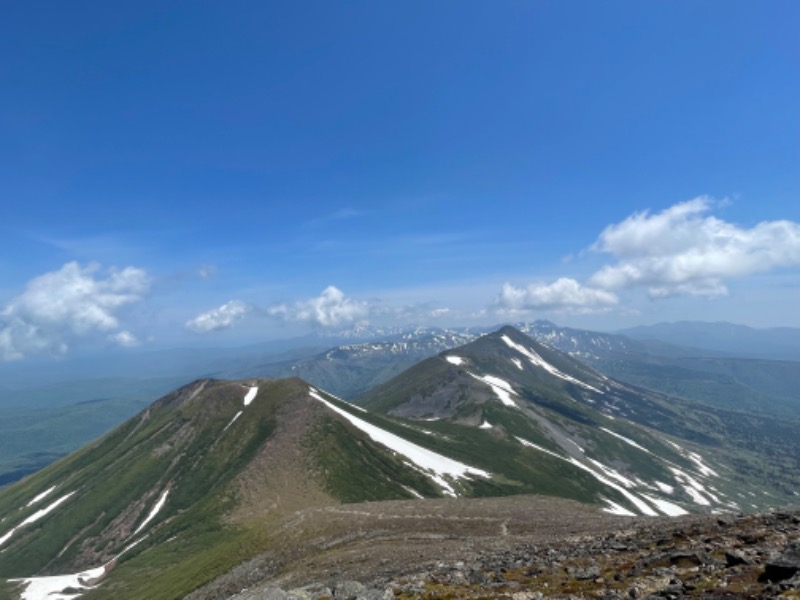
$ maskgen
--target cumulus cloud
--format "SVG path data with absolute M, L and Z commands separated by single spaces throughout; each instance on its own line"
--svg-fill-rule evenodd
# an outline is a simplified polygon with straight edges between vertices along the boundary
M 297 302 L 291 305 L 283 304 L 272 306 L 266 310 L 268 315 L 286 320 L 307 322 L 322 327 L 333 327 L 366 319 L 370 313 L 370 307 L 369 303 L 348 298 L 343 292 L 334 286 L 329 286 L 317 297 Z
M 125 306 L 141 301 L 150 287 L 150 279 L 144 270 L 133 267 L 104 270 L 96 263 L 83 266 L 71 261 L 58 270 L 36 277 L 28 283 L 23 293 L 12 300 L 0 310 L 0 355 L 5 360 L 19 359 L 29 355 L 42 354 L 64 354 L 76 340 L 105 333 L 112 341 L 125 345 L 136 339 L 128 332 L 120 331 L 119 313 Z
M 377 308 L 367 302 L 355 300 L 346 296 L 343 292 L 334 286 L 328 286 L 319 296 L 291 303 L 277 304 L 263 308 L 235 300 L 226 303 L 219 307 L 200 314 L 184 324 L 187 329 L 200 333 L 206 333 L 228 328 L 249 316 L 269 317 L 288 322 L 303 322 L 324 328 L 364 321 Z
M 715 296 L 727 294 L 726 280 L 784 267 L 800 265 L 800 224 L 786 220 L 762 222 L 750 228 L 743 228 L 708 214 L 715 203 L 706 196 L 675 205 L 657 214 L 646 212 L 636 213 L 619 223 L 606 228 L 593 246 L 593 250 L 611 254 L 619 260 L 614 264 L 606 265 L 589 279 L 590 284 L 609 291 L 642 286 L 655 298 L 681 294 Z
M 572 278 L 560 278 L 551 284 L 532 284 L 522 288 L 516 287 L 508 283 L 504 285 L 496 301 L 501 312 L 514 313 L 522 313 L 534 310 L 546 310 L 587 313 L 606 310 L 618 303 L 618 298 L 614 293 L 604 290 L 584 286 Z
M 185 327 L 190 330 L 200 333 L 204 333 L 229 328 L 253 311 L 253 307 L 243 302 L 236 300 L 232 300 L 219 307 L 200 314 L 185 323 Z

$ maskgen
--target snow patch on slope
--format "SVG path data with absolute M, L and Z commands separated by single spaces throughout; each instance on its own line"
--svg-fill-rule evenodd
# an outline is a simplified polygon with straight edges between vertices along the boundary
M 26 507 L 29 507 L 37 503 L 43 499 L 55 490 L 57 486 L 53 485 L 53 486 L 34 497 L 31 501 L 27 503 Z
M 153 520 L 160 510 L 161 510 L 165 503 L 170 490 L 168 489 L 163 492 L 163 493 L 157 503 L 155 504 L 150 513 L 147 517 L 137 528 L 132 535 L 136 535 L 138 533 Z
M 226 431 L 243 413 L 243 411 L 238 411 L 231 420 L 224 428 L 222 432 Z
M 684 490 L 692 499 L 697 505 L 708 506 L 711 504 L 710 500 L 704 496 L 704 494 L 718 502 L 720 501 L 695 479 L 682 470 L 674 467 L 669 467 L 677 481 L 681 483 Z
M 600 427 L 601 430 L 611 435 L 632 446 L 649 454 L 653 454 L 649 450 L 645 448 L 633 440 L 608 429 L 603 427 Z
M 70 600 L 82 595 L 82 591 L 77 593 L 70 590 L 88 590 L 96 587 L 95 581 L 104 575 L 106 570 L 105 565 L 97 568 L 74 574 L 30 578 L 19 580 L 9 580 L 15 582 L 20 582 L 26 586 L 21 595 L 21 600 Z
M 647 494 L 641 493 L 642 497 L 646 498 L 650 502 L 665 514 L 669 516 L 680 516 L 690 514 L 685 509 L 671 502 Z
M 598 393 L 603 393 L 602 391 L 571 376 L 561 371 L 543 359 L 539 354 L 532 350 L 516 343 L 504 334 L 501 338 L 508 346 L 524 355 L 534 365 L 542 368 L 557 377 L 585 388 Z
M 244 398 L 244 406 L 248 406 L 255 398 L 258 392 L 258 386 L 253 386 L 255 387 L 250 387 L 247 393 Z
M 130 544 L 103 566 L 74 574 L 36 577 L 21 579 L 11 579 L 8 581 L 26 586 L 21 595 L 20 600 L 74 600 L 83 594 L 85 590 L 93 589 L 99 585 L 99 580 L 121 556 L 137 545 L 148 536 L 144 536 Z
M 468 372 L 472 377 L 489 385 L 503 404 L 507 406 L 517 407 L 516 402 L 512 399 L 511 394 L 517 395 L 516 393 L 508 382 L 500 378 L 491 375 L 479 376 Z
M 13 536 L 16 531 L 25 526 L 33 523 L 39 520 L 48 514 L 72 496 L 75 492 L 73 491 L 61 497 L 43 509 L 41 509 L 29 516 L 23 521 L 0 538 L 0 547 Z
M 591 460 L 593 464 L 602 465 L 604 473 L 603 475 L 590 468 L 573 457 L 566 458 L 521 438 L 515 436 L 518 441 L 524 445 L 535 448 L 548 454 L 571 464 L 576 467 L 589 473 L 596 479 L 605 485 L 617 491 L 632 503 L 643 514 L 650 516 L 658 516 L 658 513 L 654 510 L 644 501 L 630 492 L 622 486 L 609 479 L 606 473 L 613 472 L 618 477 L 623 477 L 598 461 Z
M 453 495 L 457 494 L 443 477 L 447 476 L 457 479 L 463 478 L 468 479 L 472 475 L 489 478 L 491 474 L 486 471 L 463 464 L 422 447 L 367 422 L 338 407 L 324 398 L 315 389 L 310 388 L 309 393 L 313 398 L 323 403 L 330 409 L 344 417 L 360 430 L 364 432 L 374 441 L 407 458 L 419 469 Z
M 660 481 L 654 481 L 655 486 L 663 493 L 672 494 L 674 493 L 674 487 L 670 485 Z
M 458 366 L 462 365 L 465 362 L 463 358 L 456 356 L 455 356 L 450 355 L 445 357 L 445 360 L 449 363 Z
M 602 498 L 607 505 L 607 507 L 603 508 L 602 511 L 608 513 L 621 516 L 629 516 L 633 517 L 637 516 L 635 513 L 606 498 Z

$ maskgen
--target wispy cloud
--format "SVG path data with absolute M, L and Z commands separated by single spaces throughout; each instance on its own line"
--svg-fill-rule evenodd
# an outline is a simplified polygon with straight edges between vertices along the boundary
M 102 270 L 99 264 L 93 263 L 83 266 L 76 262 L 69 262 L 57 271 L 46 273 L 31 280 L 23 293 L 12 300 L 0 311 L 0 355 L 5 360 L 17 359 L 32 355 L 50 354 L 54 355 L 63 354 L 79 339 L 105 334 L 110 341 L 128 346 L 135 344 L 137 339 L 130 332 L 121 330 L 119 313 L 124 307 L 141 301 L 150 288 L 150 278 L 144 270 L 136 267 Z
M 363 217 L 367 214 L 366 212 L 349 207 L 343 207 L 329 214 L 320 216 L 307 221 L 303 224 L 307 227 L 318 227 L 326 224 Z
M 204 264 L 197 268 L 197 274 L 200 278 L 204 280 L 208 280 L 213 278 L 218 274 L 218 269 L 216 265 L 210 264 Z
M 777 268 L 800 265 L 800 224 L 786 220 L 761 222 L 750 228 L 744 228 L 709 215 L 715 203 L 711 198 L 703 196 L 677 204 L 659 213 L 640 212 L 632 215 L 620 223 L 608 226 L 592 247 L 596 251 L 613 255 L 618 262 L 603 267 L 589 279 L 589 284 L 608 290 L 645 287 L 653 299 L 683 294 L 709 296 L 727 294 L 726 280 L 769 271 Z

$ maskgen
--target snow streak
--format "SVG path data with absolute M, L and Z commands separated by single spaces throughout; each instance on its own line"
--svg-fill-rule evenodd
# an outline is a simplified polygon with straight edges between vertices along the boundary
M 514 342 L 506 334 L 500 337 L 508 346 L 524 355 L 533 364 L 542 368 L 557 377 L 585 388 L 598 393 L 603 393 L 602 391 L 571 376 L 561 371 L 543 359 L 539 354 L 532 350 Z
M 489 385 L 503 404 L 507 406 L 517 407 L 516 402 L 512 399 L 511 394 L 517 395 L 516 393 L 508 382 L 500 378 L 491 375 L 479 376 L 472 373 L 468 372 L 472 377 Z
M 157 503 L 155 504 L 147 518 L 144 520 L 134 532 L 133 535 L 135 535 L 145 527 L 158 513 L 162 508 L 166 500 L 169 493 L 169 488 L 163 492 L 163 493 Z
M 476 475 L 482 477 L 492 477 L 488 472 L 459 462 L 417 445 L 394 434 L 386 431 L 359 418 L 340 408 L 324 398 L 315 389 L 311 388 L 309 394 L 335 412 L 344 417 L 360 430 L 364 432 L 374 441 L 407 458 L 420 470 L 452 494 L 456 495 L 453 489 L 443 477 L 448 476 L 456 479 L 467 478 L 471 475 Z
M 25 507 L 29 507 L 36 503 L 37 503 L 43 499 L 55 490 L 57 486 L 53 485 L 53 486 L 41 493 L 34 497 Z
M 71 492 L 56 500 L 45 508 L 38 511 L 29 516 L 23 521 L 0 538 L 0 546 L 1 546 L 12 537 L 17 530 L 23 527 L 39 520 L 48 514 L 72 496 L 76 492 Z
M 255 398 L 258 391 L 258 386 L 253 386 L 255 387 L 250 387 L 247 393 L 244 398 L 244 406 L 248 406 Z

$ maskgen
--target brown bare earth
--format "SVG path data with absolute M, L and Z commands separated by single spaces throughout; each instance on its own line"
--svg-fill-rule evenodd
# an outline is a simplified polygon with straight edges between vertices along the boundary
M 319 477 L 314 477 L 304 457 L 301 441 L 306 433 L 311 430 L 324 412 L 320 405 L 308 402 L 305 398 L 296 396 L 288 399 L 279 407 L 276 420 L 278 425 L 274 434 L 263 446 L 256 457 L 237 478 L 235 484 L 239 499 L 238 508 L 231 518 L 234 523 L 252 519 L 277 518 L 301 509 L 333 505 L 337 502 L 318 485 Z
M 231 598 L 246 600 L 314 598 L 353 598 L 367 600 L 395 598 L 533 598 L 756 598 L 799 597 L 800 575 L 766 577 L 769 565 L 800 543 L 800 511 L 759 515 L 693 516 L 678 518 L 631 518 L 610 516 L 583 505 L 554 498 L 518 496 L 504 498 L 398 501 L 345 505 L 301 511 L 279 522 L 275 531 L 276 549 L 242 566 L 189 597 L 193 600 Z

